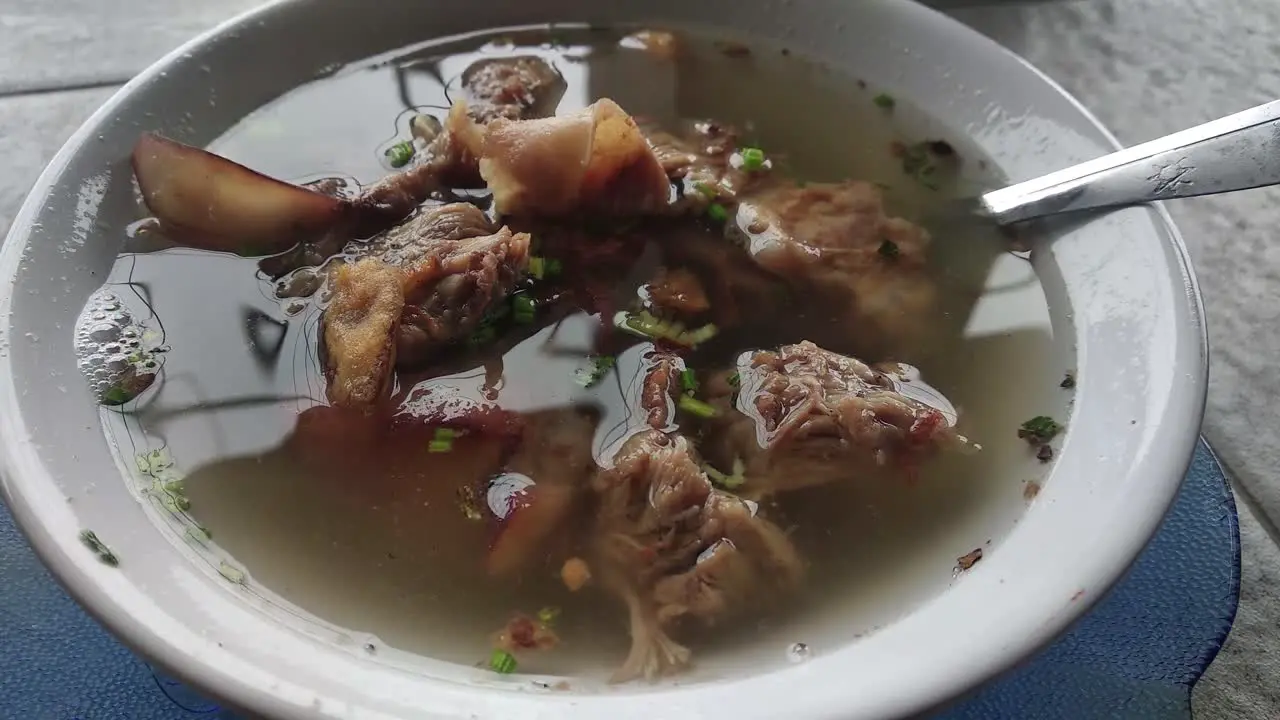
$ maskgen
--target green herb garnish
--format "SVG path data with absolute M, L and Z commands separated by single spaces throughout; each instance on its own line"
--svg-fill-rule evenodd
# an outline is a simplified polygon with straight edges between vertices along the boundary
M 549 606 L 543 608 L 538 611 L 537 616 L 539 623 L 544 627 L 550 627 L 559 616 L 562 611 L 557 607 Z
M 752 171 L 757 171 L 764 168 L 765 162 L 765 153 L 759 148 L 749 147 L 741 150 L 742 166 L 745 170 Z
M 1018 437 L 1034 444 L 1044 444 L 1049 442 L 1063 430 L 1063 426 L 1047 416 L 1036 416 L 1022 424 L 1018 431 Z
M 718 412 L 714 407 L 689 395 L 682 395 L 679 399 L 678 404 L 679 408 L 691 414 L 704 418 L 711 418 L 716 416 Z
M 680 378 L 681 388 L 685 394 L 692 395 L 698 390 L 698 382 L 695 371 L 691 369 L 685 369 L 681 371 Z
M 445 453 L 450 452 L 453 448 L 454 439 L 459 435 L 458 431 L 452 428 L 447 428 L 441 427 L 435 429 L 432 440 L 428 443 L 428 452 L 433 453 Z
M 96 535 L 92 530 L 83 530 L 79 535 L 81 542 L 97 556 L 100 561 L 109 566 L 113 567 L 117 567 L 119 563 L 118 559 L 115 555 Z
M 897 244 L 891 240 L 887 239 L 883 239 L 878 249 L 879 255 L 888 260 L 893 260 L 899 258 L 900 250 Z
M 531 297 L 525 294 L 514 295 L 512 299 L 513 316 L 516 323 L 523 324 L 530 324 L 535 320 L 536 314 L 536 304 Z
M 688 347 L 694 347 L 714 337 L 718 332 L 718 328 L 713 324 L 708 324 L 692 330 L 685 330 L 681 323 L 661 320 L 645 309 L 637 313 L 626 313 L 621 316 L 620 327 L 641 336 L 656 340 L 660 339 Z
M 892 110 L 896 105 L 896 101 L 894 97 L 886 93 L 880 93 L 873 97 L 874 104 L 878 107 L 885 110 Z
M 693 187 L 697 192 L 710 199 L 715 199 L 719 194 L 716 188 L 709 184 L 704 182 L 693 182 Z
M 739 372 L 733 372 L 728 378 L 728 382 L 730 386 L 736 389 L 740 387 L 741 383 L 741 378 Z
M 718 203 L 711 203 L 707 209 L 707 214 L 710 219 L 718 223 L 725 223 L 728 219 L 728 212 L 724 206 Z
M 400 168 L 406 165 L 413 157 L 415 153 L 415 149 L 412 143 L 407 141 L 402 141 L 388 148 L 385 154 L 391 167 L 396 168 Z
M 926 141 L 907 146 L 901 149 L 902 171 L 930 190 L 937 190 L 939 186 L 935 176 L 938 170 L 934 155 L 930 149 L 930 142 Z
M 721 472 L 709 464 L 703 466 L 703 470 L 717 487 L 728 490 L 734 490 L 742 486 L 746 481 L 744 473 L 745 468 L 741 458 L 735 458 L 733 466 L 733 474 L 726 474 Z
M 684 332 L 672 340 L 678 343 L 690 347 L 694 347 L 707 341 L 714 337 L 718 332 L 718 326 L 709 323 L 696 329 Z
M 510 652 L 500 649 L 495 649 L 492 653 L 489 662 L 489 667 L 496 672 L 502 674 L 510 674 L 516 671 L 517 664 L 516 659 Z
M 227 580 L 235 584 L 244 585 L 246 581 L 246 574 L 241 570 L 224 561 L 221 561 L 218 568 L 219 574 Z
M 575 376 L 578 383 L 584 387 L 591 387 L 599 383 L 615 365 L 615 358 L 611 356 L 592 356 L 591 361 L 591 367 L 577 370 Z
M 103 403 L 111 406 L 122 405 L 132 399 L 127 391 L 123 387 L 115 386 L 108 390 L 103 396 Z
M 563 265 L 560 259 L 552 258 L 546 258 L 545 263 L 546 275 L 551 278 L 555 278 L 561 274 L 563 270 Z
M 528 265 L 529 274 L 536 279 L 543 279 L 545 275 L 545 261 L 542 257 L 536 256 L 531 256 Z

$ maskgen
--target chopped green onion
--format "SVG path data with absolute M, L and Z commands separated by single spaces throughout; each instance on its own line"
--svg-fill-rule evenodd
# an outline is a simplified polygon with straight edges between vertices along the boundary
M 82 543 L 89 549 L 96 554 L 100 561 L 109 566 L 114 567 L 118 566 L 118 559 L 114 554 L 96 535 L 92 530 L 83 530 L 79 536 Z
M 735 388 L 739 388 L 741 384 L 741 380 L 739 372 L 734 372 L 729 376 L 728 381 L 731 387 Z
M 1048 416 L 1036 416 L 1022 424 L 1018 431 L 1018 437 L 1032 443 L 1043 444 L 1048 443 L 1063 430 L 1063 426 Z
M 528 266 L 530 275 L 537 279 L 543 279 L 545 275 L 545 260 L 541 257 L 534 256 L 530 257 Z
M 547 627 L 553 624 L 560 614 L 561 610 L 557 607 L 548 606 L 543 608 L 537 613 L 537 617 L 541 625 Z
M 687 394 L 691 395 L 695 393 L 698 388 L 698 382 L 695 371 L 691 369 L 683 369 L 680 375 L 681 389 Z
M 241 585 L 245 584 L 246 576 L 244 572 L 224 561 L 221 561 L 218 570 L 224 578 L 233 583 Z
M 897 244 L 888 239 L 883 239 L 878 249 L 878 253 L 885 259 L 891 260 L 899 258 L 900 250 Z
M 502 674 L 508 674 L 513 673 L 516 669 L 517 663 L 515 658 L 510 652 L 500 649 L 495 649 L 490 657 L 489 664 L 490 668 L 496 672 Z
M 545 260 L 546 274 L 550 277 L 557 277 L 563 272 L 563 264 L 559 259 L 553 258 L 548 258 Z
M 746 482 L 745 475 L 745 468 L 741 458 L 735 458 L 732 474 L 726 474 L 707 464 L 703 465 L 703 470 L 711 480 L 713 484 L 727 490 L 734 490 L 742 486 Z
M 719 193 L 716 188 L 709 184 L 704 182 L 693 182 L 693 188 L 699 193 L 710 199 L 718 197 Z
M 699 328 L 681 333 L 674 340 L 679 343 L 686 346 L 693 347 L 703 343 L 714 337 L 718 332 L 718 327 L 710 323 Z
M 521 324 L 529 324 L 535 319 L 536 313 L 536 303 L 527 295 L 521 294 L 512 297 L 513 312 L 515 321 Z
M 879 93 L 872 99 L 876 106 L 886 110 L 891 110 L 896 106 L 896 101 L 894 97 L 886 93 Z
M 642 311 L 636 314 L 626 314 L 624 324 L 625 327 L 643 336 L 654 338 L 661 337 L 661 332 L 664 327 L 664 323 L 647 311 Z
M 428 443 L 428 452 L 433 453 L 445 453 L 450 452 L 453 448 L 453 441 L 459 434 L 457 430 L 450 428 L 445 428 L 441 427 L 435 429 L 432 440 Z
M 742 167 L 749 171 L 755 171 L 763 168 L 765 161 L 765 154 L 760 148 L 748 147 L 741 150 L 742 163 Z
M 390 164 L 394 168 L 399 168 L 405 166 L 411 160 L 415 153 L 414 145 L 406 140 L 395 144 L 386 150 L 386 156 Z
M 122 387 L 116 386 L 108 390 L 103 396 L 103 402 L 108 405 L 122 405 L 128 402 L 131 398 L 126 390 Z
M 678 406 L 683 410 L 699 417 L 706 418 L 710 418 L 715 417 L 718 413 L 714 407 L 702 401 L 687 395 L 684 395 L 679 398 Z
M 728 219 L 728 213 L 725 207 L 717 203 L 713 203 L 707 207 L 707 215 L 714 221 L 718 223 L 725 223 Z
M 212 534 L 205 526 L 195 525 L 197 526 L 188 527 L 185 532 L 186 536 L 202 544 L 212 539 Z
M 575 376 L 578 383 L 584 387 L 591 387 L 600 382 L 615 365 L 615 358 L 611 356 L 599 356 L 591 358 L 592 366 L 589 368 L 582 368 L 576 371 Z
M 638 313 L 625 313 L 620 315 L 621 321 L 615 319 L 615 323 L 621 323 L 621 327 L 641 336 L 656 340 L 661 339 L 688 347 L 694 347 L 714 337 L 718 332 L 718 327 L 710 323 L 695 329 L 686 331 L 681 323 L 661 320 L 646 310 Z

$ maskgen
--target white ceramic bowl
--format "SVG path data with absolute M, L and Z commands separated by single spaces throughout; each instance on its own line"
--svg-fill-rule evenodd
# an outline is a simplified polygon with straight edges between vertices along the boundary
M 1103 594 L 1141 550 L 1167 509 L 1189 460 L 1201 418 L 1207 363 L 1202 313 L 1185 249 L 1162 209 L 1128 209 L 1067 227 L 1038 248 L 1034 264 L 1050 300 L 1055 341 L 1076 352 L 1079 386 L 1067 437 L 1040 497 L 1003 544 L 944 593 L 876 633 L 820 652 L 806 663 L 682 685 L 628 686 L 600 693 L 522 693 L 466 668 L 430 661 L 399 667 L 309 625 L 287 622 L 193 563 L 180 545 L 165 540 L 123 483 L 73 359 L 71 337 L 77 311 L 113 261 L 123 226 L 135 218 L 127 157 L 140 129 L 156 129 L 194 143 L 209 142 L 242 116 L 327 69 L 437 36 L 528 23 L 654 21 L 730 27 L 741 34 L 774 39 L 891 90 L 945 123 L 950 134 L 968 136 L 1014 180 L 1030 177 L 1110 151 L 1117 144 L 1097 122 L 1051 82 L 983 36 L 908 0 L 809 1 L 649 0 L 645 2 L 384 0 L 373 4 L 290 0 L 248 14 L 175 51 L 130 83 L 86 123 L 57 155 L 27 200 L 0 254 L 0 433 L 6 498 L 42 559 L 86 608 L 132 646 L 211 694 L 265 717 L 303 719 L 608 718 L 625 719 L 734 717 L 738 720 L 894 717 L 926 710 L 980 684 L 1045 645 Z M 93 527 L 123 560 L 118 570 L 101 565 L 77 538 L 83 527 Z

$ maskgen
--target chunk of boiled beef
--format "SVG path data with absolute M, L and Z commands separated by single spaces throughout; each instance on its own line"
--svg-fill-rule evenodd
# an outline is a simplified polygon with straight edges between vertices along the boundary
M 593 571 L 607 589 L 623 600 L 629 611 L 632 646 L 627 658 L 613 678 L 619 682 L 642 677 L 652 679 L 678 670 L 690 663 L 690 651 L 670 636 L 680 618 L 693 617 L 709 624 L 746 609 L 757 607 L 760 596 L 792 589 L 803 573 L 802 563 L 784 533 L 755 512 L 754 506 L 713 489 L 690 442 L 682 436 L 649 429 L 630 437 L 614 456 L 612 466 L 598 473 L 592 482 L 597 508 L 590 542 Z
M 858 360 L 833 353 L 807 341 L 773 350 L 742 354 L 736 369 L 739 387 L 735 389 L 723 376 L 707 383 L 706 389 L 720 413 L 711 420 L 705 450 L 713 462 L 726 468 L 736 460 L 743 464 L 743 495 L 755 498 L 848 479 L 868 476 L 913 474 L 920 464 L 943 448 L 964 446 L 968 441 L 956 433 L 945 409 L 928 405 L 900 391 L 893 378 Z
M 471 64 L 461 75 L 461 81 L 469 102 L 469 114 L 476 122 L 483 123 L 500 117 L 510 120 L 525 120 L 553 115 L 567 87 L 564 77 L 546 60 L 537 56 L 517 56 L 479 60 Z
M 332 276 L 333 297 L 324 314 L 321 325 L 321 351 L 328 399 L 332 405 L 348 408 L 371 408 L 388 394 L 396 358 L 396 338 L 405 306 L 401 274 L 395 267 L 375 258 L 366 258 L 352 265 L 341 265 Z
M 481 211 L 469 204 L 455 203 L 424 209 L 416 217 L 367 243 L 352 243 L 347 254 L 357 260 L 354 269 L 340 263 L 333 274 L 333 296 L 324 314 L 323 364 L 330 378 L 330 400 L 350 406 L 371 404 L 386 381 L 393 365 L 408 367 L 422 363 L 444 347 L 471 334 L 488 311 L 506 298 L 527 268 L 530 236 L 493 226 Z
M 735 163 L 735 155 L 739 152 L 738 131 L 731 126 L 707 120 L 684 123 L 674 132 L 663 130 L 649 123 L 644 124 L 646 137 L 657 159 L 670 181 L 677 183 L 682 191 L 670 209 L 677 213 L 703 213 L 712 202 L 731 201 L 769 176 L 769 168 L 745 169 L 739 157 Z
M 845 322 L 848 332 L 859 339 L 859 351 L 888 357 L 919 342 L 937 305 L 936 286 L 925 269 L 930 236 L 923 228 L 886 213 L 880 188 L 868 182 L 852 181 L 832 184 L 816 183 L 802 185 L 775 182 L 741 197 L 734 223 L 745 232 L 749 254 L 763 268 L 826 299 Z
M 653 349 L 645 353 L 642 360 L 645 369 L 641 379 L 639 406 L 645 414 L 644 422 L 654 430 L 665 430 L 671 428 L 671 420 L 675 410 L 675 402 L 680 389 L 680 376 L 685 367 L 683 360 L 673 353 Z
M 483 186 L 478 159 L 478 148 L 483 126 L 492 120 L 519 121 L 552 116 L 566 89 L 566 83 L 561 74 L 546 60 L 535 56 L 479 59 L 462 72 L 461 81 L 467 101 L 453 104 L 442 131 L 415 157 L 412 165 L 374 185 L 362 196 L 361 203 L 381 209 L 380 217 L 388 224 L 364 228 L 371 234 L 405 217 L 434 192 L 442 188 L 477 188 Z
M 497 118 L 469 133 L 468 149 L 479 159 L 479 171 L 493 194 L 495 211 L 504 214 L 558 217 L 580 213 L 611 216 L 643 214 L 667 207 L 672 189 L 664 172 L 632 117 L 607 97 L 572 115 L 520 121 Z

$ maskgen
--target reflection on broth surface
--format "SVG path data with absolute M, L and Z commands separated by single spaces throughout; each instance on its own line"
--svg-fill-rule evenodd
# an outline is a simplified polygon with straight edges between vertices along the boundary
M 994 236 L 973 237 L 932 220 L 951 198 L 989 179 L 974 149 L 937 140 L 939 129 L 904 103 L 769 46 L 728 44 L 695 35 L 557 28 L 437 44 L 344 71 L 293 91 L 235 125 L 209 149 L 254 171 L 306 185 L 305 192 L 152 135 L 140 142 L 134 169 L 155 220 L 137 225 L 102 294 L 91 302 L 79 336 L 108 343 L 114 301 L 131 340 L 107 383 L 102 359 L 84 361 L 121 454 L 139 456 L 135 487 L 202 558 L 258 596 L 372 638 L 369 650 L 405 651 L 499 671 L 627 680 L 680 673 L 695 659 L 715 668 L 722 648 L 770 647 L 775 664 L 822 652 L 886 623 L 955 582 L 956 557 L 997 544 L 1024 509 L 1023 482 L 1044 472 L 1015 430 L 1028 416 L 1062 412 L 1061 364 L 1036 276 Z M 837 612 L 845 635 L 814 637 L 808 629 Z

